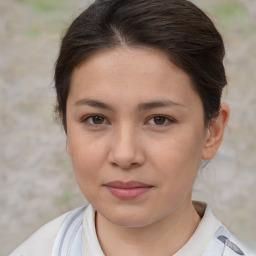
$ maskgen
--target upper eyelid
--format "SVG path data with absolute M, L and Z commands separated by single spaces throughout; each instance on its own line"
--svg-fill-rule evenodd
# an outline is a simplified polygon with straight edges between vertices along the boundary
M 89 115 L 85 115 L 81 117 L 81 120 L 85 120 L 92 117 L 99 116 L 104 118 L 105 120 L 106 118 L 104 115 L 100 114 L 87 114 Z
M 172 122 L 176 121 L 176 119 L 170 116 L 161 114 L 155 114 L 153 115 L 152 115 L 146 120 L 150 120 L 155 117 L 163 117 L 167 119 L 168 120 L 172 121 Z
M 97 116 L 104 118 L 107 122 L 109 122 L 105 116 L 100 114 L 88 114 L 90 115 L 86 115 L 82 117 L 80 121 L 83 122 L 85 122 L 90 118 Z M 103 124 L 90 124 L 93 125 L 97 126 L 101 125 L 105 125 L 105 123 Z
M 154 115 L 152 116 L 150 117 L 152 118 L 148 118 L 147 122 L 144 124 L 147 125 L 152 126 L 158 128 L 158 129 L 163 128 L 169 127 L 169 126 L 174 124 L 176 123 L 176 119 L 173 118 L 169 116 L 163 115 Z M 164 117 L 166 119 L 164 123 L 165 124 L 150 124 L 149 121 L 155 117 Z
M 104 115 L 95 113 L 96 114 L 91 114 L 85 115 L 81 117 L 81 120 L 84 120 L 90 118 L 90 117 L 99 116 L 104 118 L 107 119 Z

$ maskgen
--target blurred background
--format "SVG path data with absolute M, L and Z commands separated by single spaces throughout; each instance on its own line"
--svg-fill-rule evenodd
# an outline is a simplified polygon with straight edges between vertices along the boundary
M 87 6 L 90 1 L 74 0 L 0 0 L 0 155 L 0 256 L 8 255 L 11 251 L 33 232 L 46 222 L 69 210 L 85 203 L 75 182 L 70 161 L 65 152 L 65 135 L 60 125 L 55 122 L 53 112 L 55 96 L 53 88 L 53 71 L 61 36 L 71 21 Z M 256 250 L 256 88 L 256 0 L 194 0 L 193 2 L 202 8 L 213 20 L 223 35 L 226 44 L 227 54 L 225 61 L 229 84 L 227 89 L 224 93 L 224 101 L 230 105 L 231 111 L 229 126 L 226 131 L 224 141 L 217 157 L 198 173 L 198 177 L 194 189 L 193 198 L 209 202 L 215 214 L 240 238 Z

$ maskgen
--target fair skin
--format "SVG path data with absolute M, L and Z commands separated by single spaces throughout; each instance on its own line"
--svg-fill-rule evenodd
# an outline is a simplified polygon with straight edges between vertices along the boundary
M 96 229 L 100 244 L 106 256 L 146 255 L 157 256 L 173 255 L 189 240 L 200 222 L 200 218 L 192 205 L 191 196 L 192 188 L 201 159 L 211 159 L 215 154 L 221 142 L 225 126 L 228 120 L 229 110 L 226 104 L 222 104 L 219 115 L 206 127 L 204 123 L 202 101 L 193 88 L 189 76 L 182 70 L 176 66 L 160 51 L 149 48 L 126 48 L 108 49 L 95 54 L 82 65 L 75 69 L 72 76 L 70 90 L 67 102 L 67 152 L 71 157 L 77 181 L 84 195 L 97 211 L 96 220 Z

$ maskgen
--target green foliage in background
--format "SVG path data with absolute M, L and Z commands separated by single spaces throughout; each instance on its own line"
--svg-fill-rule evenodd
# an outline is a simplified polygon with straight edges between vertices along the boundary
M 65 188 L 61 196 L 57 198 L 57 202 L 59 206 L 65 206 L 69 204 L 71 202 L 72 198 L 72 192 L 70 188 L 68 187 L 69 188 Z
M 63 5 L 63 1 L 59 0 L 22 0 L 20 1 L 26 4 L 31 5 L 36 11 L 41 12 L 45 12 L 54 11 L 62 7 Z
M 247 11 L 244 5 L 237 1 L 232 0 L 224 0 L 220 1 L 217 1 L 211 6 L 209 10 L 212 15 L 218 18 L 219 21 L 222 27 L 225 31 L 229 31 L 246 32 L 250 29 L 250 22 L 249 20 Z
M 30 10 L 30 15 L 26 18 L 30 20 L 30 21 L 26 27 L 23 31 L 24 35 L 30 37 L 34 37 L 39 36 L 43 32 L 47 33 L 50 32 L 56 34 L 65 29 L 72 19 L 74 15 L 74 10 L 70 7 L 72 7 L 72 1 L 64 0 L 18 0 L 19 4 L 26 8 L 28 10 Z
M 24 33 L 26 36 L 30 36 L 30 37 L 39 35 L 41 33 L 41 29 L 38 27 L 32 27 L 32 28 L 25 30 Z

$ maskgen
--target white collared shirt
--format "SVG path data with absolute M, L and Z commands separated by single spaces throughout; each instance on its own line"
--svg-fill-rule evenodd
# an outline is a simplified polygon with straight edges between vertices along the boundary
M 10 256 L 34 256 L 38 255 L 51 256 L 62 256 L 66 255 L 75 256 L 105 256 L 98 240 L 95 225 L 95 211 L 90 204 L 85 208 L 79 208 L 67 213 L 48 223 L 41 228 L 16 249 Z M 186 244 L 176 253 L 172 256 L 237 256 L 241 255 L 252 256 L 256 256 L 256 254 L 251 252 L 234 237 L 213 214 L 210 208 L 203 203 L 197 202 L 193 202 L 195 208 L 202 218 L 195 232 Z

